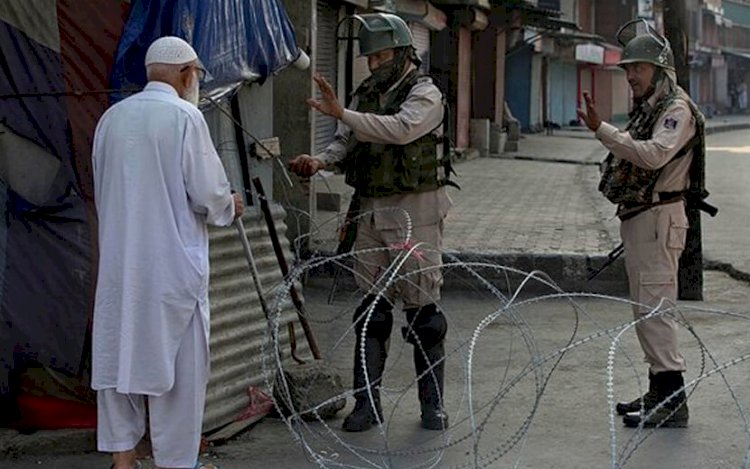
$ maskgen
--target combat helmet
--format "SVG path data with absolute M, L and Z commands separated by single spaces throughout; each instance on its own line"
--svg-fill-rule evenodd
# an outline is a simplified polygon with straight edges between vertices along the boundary
M 358 35 L 359 43 L 360 55 L 367 56 L 378 52 L 387 49 L 413 46 L 413 40 L 411 32 L 405 21 L 396 15 L 385 13 L 370 13 L 372 14 L 353 15 L 353 19 L 358 20 L 361 24 Z
M 620 60 L 617 65 L 621 67 L 626 64 L 640 62 L 650 63 L 658 67 L 673 71 L 675 70 L 674 57 L 669 41 L 661 35 L 643 19 L 630 21 L 621 27 L 617 34 L 617 39 L 624 47 Z M 638 25 L 645 25 L 645 32 L 632 36 L 628 40 L 628 32 L 634 31 Z

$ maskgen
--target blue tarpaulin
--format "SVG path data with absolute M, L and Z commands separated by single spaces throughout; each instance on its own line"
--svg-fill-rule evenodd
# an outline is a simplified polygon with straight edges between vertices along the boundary
M 262 81 L 295 61 L 300 55 L 293 27 L 282 5 L 275 0 L 135 0 L 118 49 L 112 77 L 113 89 L 140 88 L 147 82 L 143 63 L 147 47 L 158 37 L 169 35 L 179 36 L 192 44 L 213 79 L 202 87 L 204 92 L 215 97 L 246 81 Z

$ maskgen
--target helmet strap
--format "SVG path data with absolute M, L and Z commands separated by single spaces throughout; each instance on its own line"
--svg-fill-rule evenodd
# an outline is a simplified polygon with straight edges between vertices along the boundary
M 662 79 L 665 78 L 664 70 L 661 66 L 656 66 L 655 71 L 652 77 L 651 83 L 652 87 L 654 87 L 655 88 Z
M 657 87 L 662 80 L 666 78 L 666 75 L 662 67 L 656 66 L 650 85 L 648 89 L 643 96 L 634 100 L 634 102 L 637 106 L 649 99 L 656 91 Z
M 413 46 L 409 46 L 408 48 L 407 46 L 408 52 L 408 56 L 412 63 L 414 63 L 417 67 L 421 67 L 422 61 L 418 54 L 417 49 Z

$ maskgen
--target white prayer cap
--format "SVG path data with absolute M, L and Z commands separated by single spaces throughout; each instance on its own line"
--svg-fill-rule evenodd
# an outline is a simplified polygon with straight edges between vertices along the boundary
M 198 58 L 197 54 L 191 45 L 181 38 L 173 36 L 165 36 L 155 40 L 149 47 L 146 53 L 145 60 L 145 66 L 158 63 L 163 64 L 179 65 L 188 63 L 194 61 Z

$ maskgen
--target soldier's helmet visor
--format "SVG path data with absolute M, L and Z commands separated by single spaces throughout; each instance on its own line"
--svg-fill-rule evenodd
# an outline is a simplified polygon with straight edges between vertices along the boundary
M 665 49 L 669 49 L 670 47 L 669 41 L 664 37 L 660 35 L 656 29 L 643 18 L 640 18 L 629 21 L 619 28 L 616 34 L 616 38 L 619 44 L 624 47 L 635 37 L 641 35 L 648 35 L 656 41 L 656 43 Z

